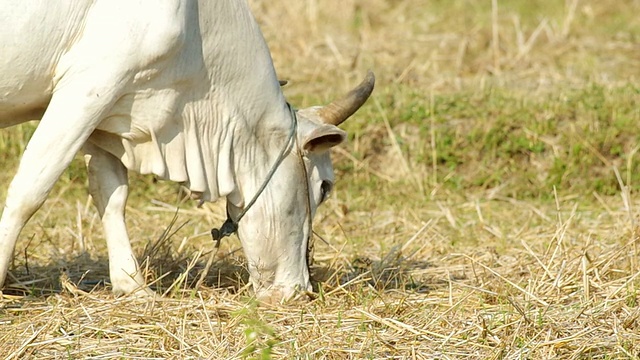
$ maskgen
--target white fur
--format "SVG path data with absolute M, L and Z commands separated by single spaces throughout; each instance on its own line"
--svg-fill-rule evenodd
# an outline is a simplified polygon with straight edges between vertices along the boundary
M 225 196 L 233 208 L 240 208 L 254 195 L 285 142 L 292 119 L 280 90 L 268 49 L 245 1 L 109 0 L 39 1 L 0 0 L 0 22 L 7 31 L 0 31 L 0 128 L 32 120 L 41 121 L 28 145 L 9 189 L 0 224 L 0 287 L 4 282 L 19 233 L 33 213 L 41 206 L 55 182 L 79 150 L 84 148 L 89 173 L 90 191 L 103 222 L 109 253 L 111 283 L 116 293 L 149 294 L 131 248 L 124 221 L 124 209 L 128 193 L 127 170 L 150 174 L 184 183 L 208 202 Z M 305 179 L 297 151 L 290 152 L 263 194 L 240 223 L 239 234 L 245 250 L 254 287 L 260 297 L 291 296 L 297 289 L 310 290 L 306 256 L 309 218 L 318 206 L 320 183 L 332 180 L 333 172 L 326 148 L 335 145 L 335 135 L 327 146 L 303 155 L 309 176 Z M 334 126 L 322 124 L 302 111 L 297 139 L 302 148 L 309 141 L 343 133 Z M 311 213 L 307 213 L 307 198 L 310 197 Z

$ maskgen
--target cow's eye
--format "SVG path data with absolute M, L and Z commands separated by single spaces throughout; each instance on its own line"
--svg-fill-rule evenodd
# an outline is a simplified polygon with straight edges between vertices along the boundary
M 323 181 L 321 185 L 321 196 L 320 203 L 324 202 L 328 197 L 332 189 L 333 185 L 330 181 Z

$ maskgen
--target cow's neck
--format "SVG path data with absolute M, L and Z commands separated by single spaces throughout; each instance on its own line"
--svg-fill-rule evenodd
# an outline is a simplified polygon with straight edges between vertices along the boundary
M 254 118 L 273 107 L 284 102 L 277 80 L 270 53 L 262 34 L 245 1 L 203 1 L 200 5 L 201 19 L 199 23 L 202 38 L 204 60 L 213 89 L 224 93 L 228 100 L 237 102 L 247 116 Z M 212 13 L 214 21 L 210 20 Z
M 284 97 L 279 86 L 269 51 L 262 34 L 244 1 L 202 1 L 200 5 L 199 33 L 202 34 L 202 50 L 204 65 L 211 85 L 206 96 L 204 116 L 212 115 L 215 120 L 209 130 L 209 136 L 205 137 L 212 140 L 212 147 L 217 151 L 216 168 L 217 191 L 211 189 L 211 201 L 220 196 L 231 196 L 230 200 L 236 203 L 240 202 L 237 182 L 246 183 L 243 179 L 258 179 L 268 172 L 268 168 L 257 167 L 256 164 L 270 164 L 278 153 L 290 126 L 290 118 Z M 253 190 L 245 189 L 247 193 Z

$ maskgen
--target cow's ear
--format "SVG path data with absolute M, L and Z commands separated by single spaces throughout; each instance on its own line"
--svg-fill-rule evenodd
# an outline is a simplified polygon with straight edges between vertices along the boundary
M 315 153 L 326 151 L 331 148 L 341 143 L 345 140 L 347 135 L 344 131 L 333 125 L 322 124 L 320 125 L 316 125 L 312 127 L 307 127 L 303 133 L 301 133 L 301 143 L 303 148 L 306 152 Z

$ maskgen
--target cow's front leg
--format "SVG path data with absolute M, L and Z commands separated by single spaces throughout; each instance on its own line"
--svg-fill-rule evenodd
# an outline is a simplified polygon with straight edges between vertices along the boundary
M 133 294 L 140 296 L 152 295 L 153 293 L 146 285 L 138 264 L 132 250 L 125 223 L 125 208 L 128 195 L 128 185 L 127 170 L 120 160 L 89 142 L 84 147 L 86 161 L 89 177 L 89 190 L 102 221 L 108 249 L 110 277 L 113 290 L 116 295 Z
M 47 109 L 23 154 L 17 172 L 8 189 L 5 204 L 0 221 L 0 287 L 4 284 L 17 239 L 25 224 L 43 203 L 57 180 L 73 159 L 118 96 L 118 85 L 123 82 L 104 69 L 99 69 L 102 71 L 88 81 L 74 81 L 73 77 L 60 80 Z

